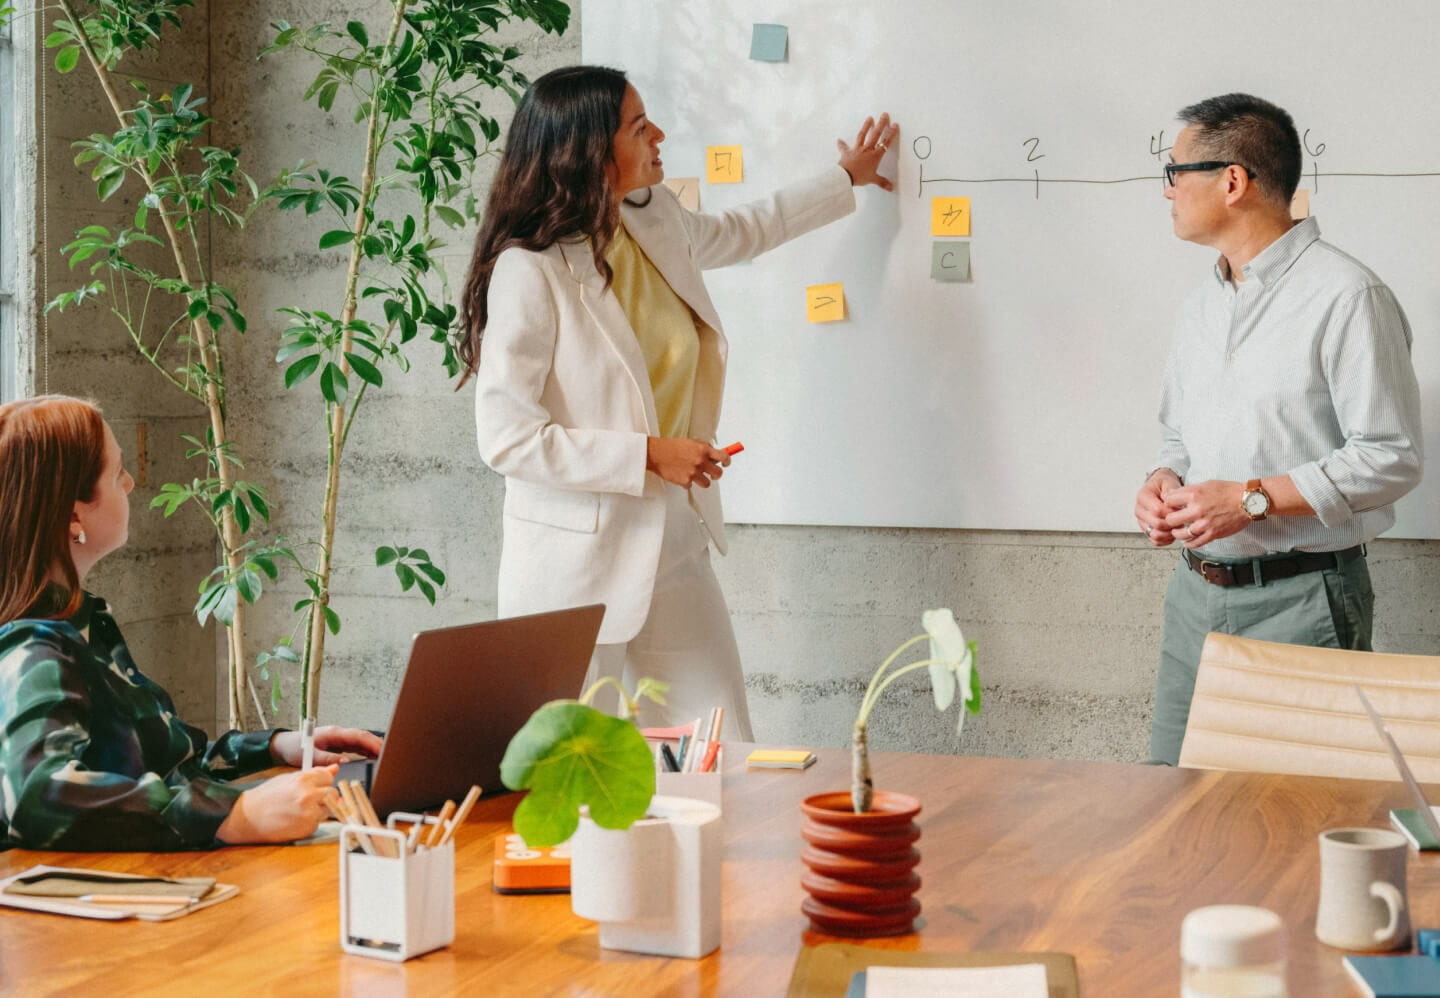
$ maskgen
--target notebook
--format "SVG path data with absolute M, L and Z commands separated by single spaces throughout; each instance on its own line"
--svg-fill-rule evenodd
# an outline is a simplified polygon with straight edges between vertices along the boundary
M 1440 847 L 1440 822 L 1416 780 L 1409 765 L 1383 720 L 1359 685 L 1355 683 L 1354 688 L 1382 741 L 1386 746 L 1401 777 L 1416 804 L 1416 809 L 1391 810 L 1391 824 L 1409 839 L 1416 848 L 1433 850 Z
M 379 758 L 342 764 L 338 778 L 362 782 L 378 815 L 434 808 L 448 799 L 460 801 L 472 785 L 479 785 L 486 795 L 506 790 L 500 778 L 500 764 L 509 741 L 537 708 L 552 700 L 579 696 L 604 612 L 599 604 L 422 632 L 416 635 Z
M 1428 956 L 1380 956 L 1376 957 L 1347 955 L 1343 959 L 1344 966 L 1354 980 L 1370 998 L 1433 998 L 1440 993 L 1440 958 Z

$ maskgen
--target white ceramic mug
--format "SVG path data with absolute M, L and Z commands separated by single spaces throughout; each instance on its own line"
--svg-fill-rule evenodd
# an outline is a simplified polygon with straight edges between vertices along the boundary
M 1324 831 L 1319 835 L 1321 879 L 1316 935 L 1323 943 L 1342 949 L 1360 951 L 1383 951 L 1408 947 L 1410 931 L 1406 890 L 1407 839 L 1394 831 L 1372 828 L 1341 828 Z

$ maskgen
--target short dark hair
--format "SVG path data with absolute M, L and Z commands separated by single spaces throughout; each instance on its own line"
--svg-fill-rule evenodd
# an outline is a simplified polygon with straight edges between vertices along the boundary
M 1197 154 L 1205 159 L 1222 160 L 1249 168 L 1255 182 L 1267 196 L 1288 205 L 1300 181 L 1302 169 L 1302 157 L 1300 139 L 1292 118 L 1285 110 L 1267 101 L 1247 94 L 1233 93 L 1198 102 L 1180 110 L 1177 118 L 1196 129 Z

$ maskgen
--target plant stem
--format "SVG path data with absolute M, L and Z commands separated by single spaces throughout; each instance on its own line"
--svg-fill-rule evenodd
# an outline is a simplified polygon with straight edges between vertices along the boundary
M 319 680 L 323 665 L 327 609 L 330 597 L 329 584 L 331 574 L 333 541 L 337 517 L 340 470 L 346 436 L 346 406 L 343 402 L 330 407 L 328 414 L 327 474 L 322 514 L 322 532 L 319 559 L 315 574 L 318 590 L 310 608 L 310 624 L 301 683 L 302 716 L 316 716 L 319 704 Z M 342 315 L 341 371 L 349 373 L 347 356 L 353 342 L 353 331 L 347 328 L 358 312 L 356 290 L 363 253 L 363 240 L 369 224 L 374 187 L 382 102 L 377 96 L 370 101 L 364 163 L 346 281 Z M 396 0 L 384 52 L 392 52 L 401 27 L 408 0 Z
M 929 634 L 921 634 L 910 639 L 899 646 L 881 665 L 873 676 L 862 700 L 862 704 L 856 723 L 858 727 L 863 727 L 868 721 L 868 717 L 878 697 L 877 684 L 882 689 L 881 680 L 885 672 L 902 653 L 919 642 L 928 639 Z
M 223 489 L 229 489 L 234 481 L 225 448 L 226 438 L 225 420 L 217 377 L 220 369 L 217 344 L 213 342 L 203 317 L 191 321 L 191 330 L 207 368 L 217 375 L 205 378 L 204 395 L 217 454 L 217 473 Z M 247 727 L 243 693 L 249 682 L 243 645 L 244 602 L 237 599 L 233 620 L 226 630 L 229 663 L 228 674 L 229 728 L 240 729 Z M 120 125 L 125 126 L 125 111 L 109 72 L 99 58 L 71 0 L 57 0 L 61 9 L 76 29 L 75 34 Z M 228 506 L 221 511 L 219 537 L 225 562 L 232 572 L 238 573 L 242 563 L 239 551 L 240 535 L 232 509 Z M 173 254 L 179 278 L 187 287 L 194 287 L 190 267 L 181 247 L 180 236 L 163 204 L 158 212 Z M 148 190 L 159 202 L 160 195 L 154 178 L 141 163 L 138 170 Z
M 857 721 L 852 737 L 852 782 L 851 793 L 854 810 L 856 814 L 865 813 L 870 809 L 873 799 L 873 786 L 869 764 L 867 730 L 864 724 Z

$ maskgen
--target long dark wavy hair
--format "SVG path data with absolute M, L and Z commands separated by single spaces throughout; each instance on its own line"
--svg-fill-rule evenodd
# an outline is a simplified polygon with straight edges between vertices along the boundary
M 488 320 L 488 291 L 495 262 L 503 251 L 514 246 L 540 252 L 564 237 L 588 237 L 596 267 L 608 285 L 613 275 L 605 256 L 619 222 L 617 202 L 608 174 L 614 136 L 620 127 L 621 108 L 627 85 L 624 73 L 613 68 L 580 65 L 554 70 L 535 80 L 520 102 L 508 136 L 474 248 L 462 300 L 462 333 L 456 351 L 465 369 L 458 385 L 462 385 L 478 370 L 481 342 Z

